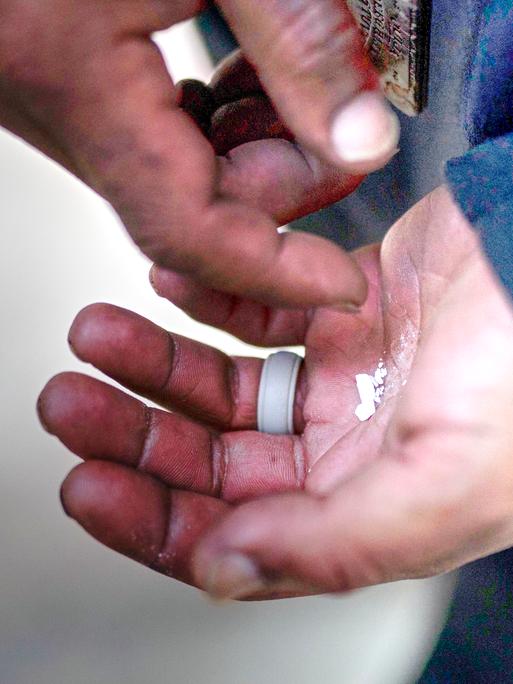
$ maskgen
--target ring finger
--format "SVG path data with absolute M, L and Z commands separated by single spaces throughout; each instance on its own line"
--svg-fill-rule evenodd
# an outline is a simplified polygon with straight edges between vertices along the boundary
M 42 392 L 38 405 L 41 421 L 47 430 L 58 437 L 67 448 L 87 461 L 101 459 L 125 465 L 152 476 L 169 487 L 204 494 L 230 502 L 270 493 L 302 488 L 306 468 L 299 438 L 294 436 L 273 436 L 256 432 L 228 432 L 219 434 L 184 416 L 148 407 L 138 400 L 116 388 L 82 374 L 64 373 L 53 378 Z

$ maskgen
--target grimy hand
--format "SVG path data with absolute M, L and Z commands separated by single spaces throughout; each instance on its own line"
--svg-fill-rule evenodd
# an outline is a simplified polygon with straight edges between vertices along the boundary
M 191 276 L 209 286 L 269 302 L 303 306 L 331 303 L 360 305 L 366 297 L 366 282 L 355 262 L 332 243 L 306 234 L 277 234 L 276 225 L 346 195 L 358 184 L 362 174 L 382 166 L 396 150 L 398 132 L 397 121 L 377 92 L 377 78 L 364 52 L 360 35 L 347 8 L 342 0 L 222 0 L 218 2 L 242 45 L 244 57 L 234 57 L 194 105 L 195 90 L 189 83 L 175 88 L 151 34 L 195 15 L 208 4 L 197 0 L 0 0 L 0 123 L 66 167 L 112 204 L 140 249 L 160 265 Z M 232 128 L 233 118 L 246 125 Z M 276 139 L 277 131 L 283 131 L 284 139 Z
M 306 352 L 295 403 L 295 435 L 273 436 L 256 432 L 257 393 L 262 359 L 228 357 L 217 350 L 167 332 L 135 314 L 109 305 L 94 305 L 81 312 L 72 327 L 69 340 L 76 354 L 128 388 L 172 411 L 155 409 L 111 386 L 77 373 L 62 374 L 51 380 L 40 397 L 39 412 L 46 428 L 85 461 L 71 472 L 61 490 L 66 512 L 103 544 L 173 578 L 196 585 L 218 597 L 259 598 L 342 591 L 371 584 L 440 573 L 513 544 L 513 403 L 511 393 L 513 366 L 513 309 L 481 251 L 478 238 L 445 190 L 440 188 L 402 218 L 381 244 L 363 248 L 354 255 L 369 280 L 369 296 L 359 315 L 349 315 L 338 308 L 274 309 L 206 289 L 187 278 L 154 268 L 154 287 L 199 320 L 223 328 L 249 342 L 271 346 L 305 344 Z M 361 424 L 354 414 L 358 401 L 354 375 L 374 372 L 381 357 L 388 369 L 385 391 L 375 416 Z

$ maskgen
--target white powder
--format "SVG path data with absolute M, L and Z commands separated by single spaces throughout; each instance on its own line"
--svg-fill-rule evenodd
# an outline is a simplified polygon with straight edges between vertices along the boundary
M 384 392 L 384 379 L 387 375 L 387 370 L 382 359 L 380 360 L 374 375 L 364 374 L 358 374 L 355 379 L 360 399 L 360 403 L 355 410 L 355 414 L 360 421 L 364 422 L 371 418 L 376 412 L 376 405 L 381 402 L 381 398 Z

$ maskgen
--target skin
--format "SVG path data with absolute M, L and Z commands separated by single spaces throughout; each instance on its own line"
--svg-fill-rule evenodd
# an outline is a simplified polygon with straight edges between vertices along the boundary
M 277 234 L 276 226 L 345 196 L 360 182 L 361 175 L 384 165 L 392 153 L 370 156 L 365 163 L 346 164 L 334 153 L 330 123 L 337 112 L 363 91 L 377 91 L 378 83 L 349 10 L 341 0 L 220 0 L 216 3 L 228 19 L 244 50 L 242 73 L 257 70 L 247 83 L 251 90 L 241 88 L 241 75 L 231 61 L 195 103 L 191 88 L 173 84 L 162 57 L 150 35 L 196 15 L 209 3 L 193 0 L 0 0 L 0 124 L 64 166 L 112 204 L 137 246 L 154 261 L 209 286 L 269 303 L 296 306 L 350 303 L 360 305 L 366 297 L 366 282 L 353 260 L 329 241 L 306 234 Z M 298 143 L 271 140 L 254 143 L 254 133 L 230 138 L 227 133 L 242 114 L 261 120 L 265 108 L 268 123 L 258 137 L 274 137 L 285 130 Z M 289 188 L 285 205 L 277 195 L 276 187 Z M 253 200 L 268 195 L 265 207 Z
M 444 572 L 513 544 L 513 405 L 510 385 L 513 372 L 513 321 L 511 305 L 482 253 L 477 237 L 460 213 L 446 189 L 440 188 L 420 202 L 391 229 L 382 244 L 363 248 L 354 255 L 369 281 L 369 296 L 360 313 L 351 316 L 337 308 L 313 308 L 307 311 L 275 309 L 200 287 L 197 282 L 154 267 L 151 278 L 157 291 L 199 319 L 262 346 L 304 343 L 306 351 L 295 404 L 296 435 L 275 437 L 255 432 L 257 390 L 262 361 L 249 358 L 229 358 L 217 350 L 167 332 L 132 313 L 102 303 L 80 312 L 69 333 L 75 354 L 126 387 L 164 406 L 156 410 L 115 388 L 81 374 L 63 374 L 52 379 L 40 395 L 39 412 L 45 428 L 86 461 L 74 469 L 61 487 L 64 510 L 100 542 L 162 573 L 225 598 L 267 598 L 341 591 L 396 579 L 422 577 Z M 388 370 L 385 393 L 375 417 L 361 424 L 353 414 L 358 402 L 354 374 L 374 371 L 381 357 Z

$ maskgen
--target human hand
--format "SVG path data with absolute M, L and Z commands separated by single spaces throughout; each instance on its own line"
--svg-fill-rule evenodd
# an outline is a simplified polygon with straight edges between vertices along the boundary
M 513 544 L 513 473 L 510 462 L 513 440 L 513 407 L 510 384 L 513 368 L 513 319 L 511 307 L 481 251 L 477 238 L 443 187 L 426 198 L 396 224 L 380 246 L 361 248 L 355 255 L 371 286 L 368 300 L 358 316 L 327 308 L 307 311 L 277 310 L 205 290 L 189 280 L 154 269 L 155 288 L 198 319 L 223 328 L 250 342 L 269 346 L 305 343 L 306 356 L 299 380 L 295 408 L 296 436 L 272 436 L 255 432 L 257 390 L 262 360 L 227 357 L 214 349 L 167 333 L 136 315 L 108 305 L 95 305 L 78 314 L 69 338 L 76 354 L 129 388 L 178 412 L 170 413 L 148 408 L 119 390 L 79 374 L 64 374 L 52 379 L 41 395 L 39 407 L 43 424 L 69 448 L 87 461 L 73 470 L 62 487 L 64 509 L 99 541 L 155 569 L 223 597 L 270 597 L 345 590 L 386 581 L 437 574 Z M 373 371 L 382 357 L 388 370 L 384 397 L 373 418 L 361 424 L 353 414 L 358 402 L 354 374 Z
M 377 80 L 348 9 L 339 0 L 292 2 L 221 0 L 217 4 L 225 13 L 289 130 L 304 148 L 276 139 L 240 147 L 248 136 L 232 137 L 231 145 L 239 148 L 230 160 L 219 159 L 190 114 L 187 88 L 175 88 L 150 34 L 197 14 L 207 3 L 196 0 L 126 0 L 120 3 L 103 0 L 0 0 L 0 124 L 21 136 L 70 170 L 110 202 L 141 249 L 156 262 L 218 288 L 269 302 L 300 306 L 333 303 L 360 303 L 365 299 L 366 283 L 353 261 L 331 242 L 306 234 L 277 235 L 276 225 L 347 195 L 366 171 L 380 167 L 393 154 L 398 134 L 396 120 L 376 92 Z M 233 102 L 239 72 L 232 65 L 224 69 L 224 104 Z M 223 115 L 216 111 L 216 134 L 223 128 Z M 271 111 L 267 98 L 260 98 L 260 105 Z

